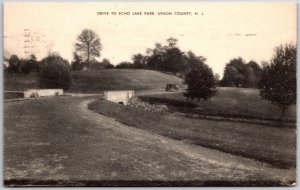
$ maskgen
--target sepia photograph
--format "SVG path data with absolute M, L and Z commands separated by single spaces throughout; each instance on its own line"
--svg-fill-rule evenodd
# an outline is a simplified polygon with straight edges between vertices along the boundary
M 297 4 L 289 2 L 101 2 L 3 2 L 3 180 L 5 187 L 212 187 L 296 187 L 296 116 Z

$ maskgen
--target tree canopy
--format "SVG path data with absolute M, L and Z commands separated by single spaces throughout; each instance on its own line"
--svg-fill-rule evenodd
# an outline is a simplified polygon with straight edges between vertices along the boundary
M 148 59 L 147 64 L 148 68 L 155 70 L 158 70 L 166 72 L 170 72 L 175 73 L 183 71 L 184 67 L 184 52 L 181 51 L 177 46 L 177 44 L 178 40 L 174 38 L 170 38 L 166 40 L 168 44 L 167 46 L 163 46 L 159 43 L 155 44 L 155 48 L 153 49 L 148 49 Z
M 72 78 L 71 80 L 70 66 L 67 60 L 65 60 L 61 57 L 58 55 L 49 55 L 41 61 L 41 69 L 39 75 L 39 84 L 41 88 L 62 88 L 65 90 L 69 89 L 71 82 Z
M 296 103 L 296 57 L 297 51 L 295 46 L 291 44 L 284 45 L 286 46 L 281 45 L 275 48 L 274 56 L 269 63 L 264 63 L 263 68 L 260 84 L 260 93 L 261 97 L 268 101 L 281 107 L 282 113 L 282 118 L 283 118 L 287 106 Z
M 254 61 L 251 60 L 251 61 L 247 63 L 240 57 L 230 60 L 230 62 L 226 64 L 224 72 L 223 78 L 220 82 L 221 87 L 222 86 L 237 87 L 258 87 L 258 84 L 260 80 L 261 74 L 261 69 L 259 65 Z
M 216 94 L 216 82 L 211 68 L 207 67 L 209 66 L 205 64 L 205 58 L 196 56 L 196 55 L 191 52 L 189 52 L 187 56 L 187 59 L 189 67 L 186 74 L 185 75 L 184 82 L 188 87 L 185 93 L 184 92 L 184 96 L 191 100 L 196 99 L 199 103 L 202 98 L 205 101 Z
M 90 62 L 96 57 L 99 57 L 100 55 L 101 46 L 100 39 L 97 34 L 93 31 L 89 29 L 84 29 L 81 33 L 77 38 L 77 41 L 75 45 L 75 50 L 81 53 L 81 56 L 85 57 L 86 63 L 88 68 L 92 67 L 91 66 Z
M 137 69 L 145 69 L 147 66 L 147 56 L 144 56 L 140 53 L 133 55 L 132 59 L 133 63 L 133 67 Z

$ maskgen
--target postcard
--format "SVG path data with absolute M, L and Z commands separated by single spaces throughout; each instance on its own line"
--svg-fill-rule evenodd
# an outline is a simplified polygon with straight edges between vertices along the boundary
M 58 187 L 154 187 L 177 186 L 192 187 L 215 186 L 296 186 L 296 75 L 297 35 L 297 4 L 284 2 L 208 2 L 204 3 L 196 2 L 54 2 L 4 2 L 4 55 L 3 60 L 4 98 L 3 102 L 4 118 L 3 130 L 4 146 L 4 185 L 11 187 L 32 187 L 41 186 Z

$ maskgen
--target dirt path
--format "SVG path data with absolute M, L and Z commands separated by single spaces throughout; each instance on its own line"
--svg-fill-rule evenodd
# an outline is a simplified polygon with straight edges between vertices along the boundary
M 4 177 L 6 185 L 69 185 L 78 186 L 83 185 L 110 186 L 123 185 L 127 186 L 146 185 L 199 185 L 239 185 L 291 185 L 295 178 L 295 171 L 276 169 L 264 164 L 258 163 L 252 160 L 224 153 L 185 142 L 175 140 L 124 125 L 112 119 L 91 111 L 86 106 L 95 99 L 91 97 L 68 97 L 70 98 L 45 99 L 11 102 L 4 102 Z
M 121 136 L 127 136 L 132 138 L 123 138 L 122 141 L 130 142 L 134 142 L 137 144 L 146 144 L 152 148 L 156 147 L 177 153 L 172 157 L 178 162 L 185 160 L 191 161 L 191 164 L 186 163 L 186 171 L 182 172 L 176 173 L 177 177 L 183 177 L 192 173 L 190 180 L 195 180 L 199 179 L 197 174 L 204 173 L 211 176 L 205 176 L 208 178 L 212 177 L 211 181 L 212 180 L 230 180 L 228 181 L 251 180 L 251 176 L 262 176 L 261 180 L 272 181 L 280 180 L 284 183 L 293 179 L 295 180 L 294 171 L 275 169 L 265 164 L 258 163 L 252 160 L 224 153 L 219 151 L 197 146 L 184 142 L 165 137 L 151 133 L 135 128 L 124 125 L 113 119 L 97 113 L 95 113 L 87 108 L 89 103 L 95 100 L 85 100 L 79 105 L 84 117 L 88 119 L 110 128 L 115 131 Z M 149 171 L 153 170 L 152 164 L 150 164 Z M 217 174 L 218 178 L 214 178 L 212 174 Z M 172 164 L 177 165 L 177 162 Z

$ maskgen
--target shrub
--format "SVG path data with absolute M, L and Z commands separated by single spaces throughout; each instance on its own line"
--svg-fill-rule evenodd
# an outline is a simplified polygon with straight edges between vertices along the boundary
M 71 84 L 71 79 L 70 66 L 66 60 L 57 55 L 50 55 L 42 60 L 41 63 L 41 70 L 39 76 L 39 83 L 41 88 L 61 88 L 65 90 L 69 89 L 69 88 Z

